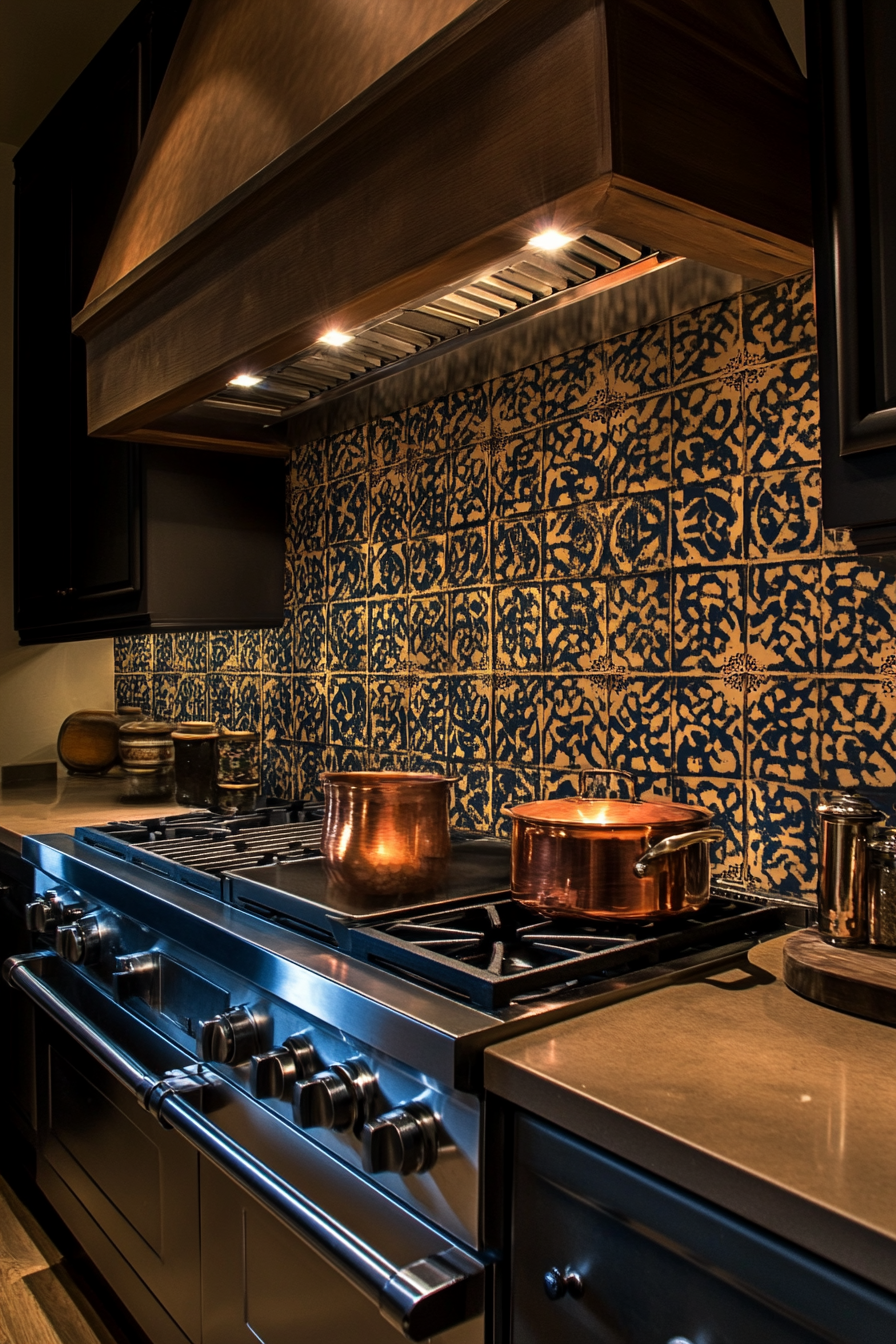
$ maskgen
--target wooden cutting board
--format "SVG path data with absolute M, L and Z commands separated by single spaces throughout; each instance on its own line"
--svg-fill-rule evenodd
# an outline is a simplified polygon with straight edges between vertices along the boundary
M 826 1006 L 896 1027 L 896 951 L 873 948 L 837 948 L 826 943 L 814 929 L 792 934 L 784 943 L 784 978 L 787 985 L 800 995 Z

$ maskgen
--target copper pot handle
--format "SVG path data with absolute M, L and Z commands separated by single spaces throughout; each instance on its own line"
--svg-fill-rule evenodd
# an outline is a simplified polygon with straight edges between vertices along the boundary
M 584 784 L 587 775 L 600 775 L 617 776 L 626 780 L 629 788 L 631 801 L 638 801 L 638 797 L 635 779 L 631 772 L 616 769 L 600 768 L 588 768 L 580 770 L 578 789 L 580 797 L 584 797 Z
M 696 843 L 717 841 L 725 839 L 725 833 L 717 827 L 711 827 L 700 830 L 688 832 L 666 837 L 647 849 L 633 865 L 633 873 L 641 879 L 647 876 L 651 864 L 668 854 L 681 850 Z

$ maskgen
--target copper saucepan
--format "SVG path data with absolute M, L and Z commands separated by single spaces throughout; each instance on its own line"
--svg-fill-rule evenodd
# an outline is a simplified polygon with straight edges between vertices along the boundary
M 626 771 L 594 769 L 580 772 L 579 795 L 503 807 L 502 813 L 512 819 L 511 886 L 514 897 L 548 914 L 624 919 L 642 919 L 698 909 L 710 896 L 709 842 L 725 838 L 707 809 L 659 799 L 639 802 L 633 777 Z M 617 775 L 628 781 L 629 799 L 585 798 L 583 792 L 587 775 Z

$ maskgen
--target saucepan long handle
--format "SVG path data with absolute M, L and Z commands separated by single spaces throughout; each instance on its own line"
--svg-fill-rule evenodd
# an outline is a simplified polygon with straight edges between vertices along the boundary
M 684 849 L 696 843 L 711 842 L 725 839 L 725 833 L 716 826 L 666 837 L 649 848 L 633 865 L 634 874 L 642 878 L 648 875 L 651 865 L 668 854 Z

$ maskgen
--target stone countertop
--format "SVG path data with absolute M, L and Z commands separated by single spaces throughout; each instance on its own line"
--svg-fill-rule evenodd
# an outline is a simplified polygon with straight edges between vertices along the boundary
M 52 782 L 11 789 L 0 789 L 0 843 L 20 853 L 24 835 L 54 833 L 72 833 L 77 826 L 100 824 L 110 821 L 175 814 L 189 810 L 169 801 L 135 799 L 121 801 L 126 779 L 120 774 L 111 773 L 105 776 L 63 776 Z
M 485 1087 L 523 1108 L 896 1293 L 896 1030 L 804 1001 L 783 982 L 783 937 L 754 948 L 740 964 L 661 989 L 491 1047 L 486 1053 Z

